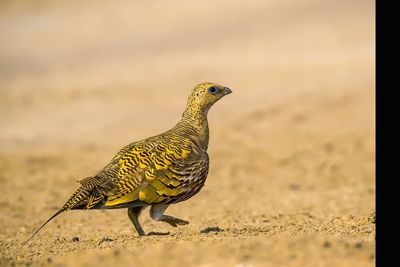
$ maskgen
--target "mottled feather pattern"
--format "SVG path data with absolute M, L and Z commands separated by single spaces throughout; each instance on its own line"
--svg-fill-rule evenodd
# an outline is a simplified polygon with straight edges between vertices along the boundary
M 145 204 L 150 204 L 163 202 L 168 203 L 175 203 L 179 199 L 183 199 L 182 195 L 187 192 L 191 192 L 190 187 L 200 184 L 204 184 L 204 182 L 198 181 L 197 177 L 192 176 L 198 172 L 192 172 L 198 168 L 202 168 L 208 170 L 208 156 L 204 156 L 202 151 L 191 138 L 185 137 L 176 133 L 190 131 L 183 125 L 179 125 L 177 129 L 149 139 L 145 141 L 134 143 L 124 148 L 122 153 L 118 153 L 111 162 L 111 166 L 106 166 L 103 173 L 107 174 L 107 170 L 115 170 L 112 174 L 117 176 L 117 185 L 113 191 L 109 193 L 108 198 L 103 208 L 111 208 L 114 206 L 136 201 Z M 203 174 L 202 179 L 206 179 Z
M 158 135 L 128 145 L 121 149 L 102 170 L 95 175 L 78 181 L 81 185 L 58 212 L 49 219 L 36 231 L 34 235 L 48 222 L 62 212 L 74 209 L 103 209 L 128 208 L 128 215 L 140 236 L 145 234 L 139 223 L 138 217 L 142 208 L 148 206 L 152 207 L 152 218 L 167 222 L 173 226 L 187 224 L 188 222 L 174 217 L 162 214 L 168 206 L 188 199 L 198 193 L 204 185 L 209 169 L 209 158 L 207 152 L 209 137 L 209 131 L 207 119 L 207 114 L 210 107 L 225 95 L 231 93 L 230 89 L 214 83 L 203 83 L 196 86 L 189 97 L 187 106 L 178 124 L 170 130 Z

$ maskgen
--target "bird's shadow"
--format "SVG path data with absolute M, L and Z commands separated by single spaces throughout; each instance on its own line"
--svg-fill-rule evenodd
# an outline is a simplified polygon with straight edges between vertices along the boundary
M 151 232 L 147 233 L 147 236 L 165 236 L 170 234 L 170 232 Z
M 200 233 L 201 234 L 216 233 L 223 232 L 224 230 L 217 226 L 212 226 L 214 227 L 207 227 L 201 230 Z

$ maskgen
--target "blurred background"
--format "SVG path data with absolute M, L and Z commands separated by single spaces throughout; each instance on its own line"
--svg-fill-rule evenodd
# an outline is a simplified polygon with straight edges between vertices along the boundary
M 202 1 L 170 1 L 86 0 L 80 1 L 16 0 L 0 2 L 0 180 L 2 184 L 0 224 L 1 266 L 18 263 L 80 265 L 124 263 L 130 265 L 133 255 L 138 264 L 173 266 L 180 264 L 195 266 L 325 266 L 369 266 L 374 264 L 375 160 L 375 32 L 374 1 L 365 0 L 335 1 L 302 0 Z M 77 187 L 76 180 L 97 173 L 123 145 L 164 131 L 175 125 L 183 112 L 189 92 L 196 84 L 207 81 L 217 82 L 231 88 L 235 92 L 221 101 L 209 112 L 211 169 L 206 185 L 199 195 L 186 202 L 170 208 L 169 213 L 190 221 L 188 227 L 174 228 L 151 221 L 146 213 L 141 218 L 145 231 L 171 232 L 168 236 L 137 238 L 124 210 L 93 212 L 71 212 L 58 218 L 44 229 L 29 247 L 19 250 L 18 246 L 47 217 L 58 208 Z M 201 234 L 202 229 L 217 226 L 224 231 Z M 80 242 L 70 241 L 78 235 Z

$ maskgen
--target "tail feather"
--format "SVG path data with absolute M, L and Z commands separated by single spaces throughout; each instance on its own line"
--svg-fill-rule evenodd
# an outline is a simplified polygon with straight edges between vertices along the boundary
M 30 238 L 23 243 L 22 247 L 26 245 L 44 226 L 61 213 L 73 209 L 84 209 L 94 207 L 93 200 L 95 200 L 98 202 L 102 199 L 100 198 L 92 199 L 94 198 L 90 195 L 96 192 L 93 192 L 93 188 L 87 187 L 83 185 L 83 186 L 79 187 L 64 205 L 63 207 L 54 214 L 48 219 L 34 232 Z M 90 207 L 88 207 L 89 202 L 90 203 Z
M 67 211 L 72 209 L 76 209 L 83 208 L 85 207 L 88 200 L 92 192 L 92 189 L 84 188 L 86 187 L 81 186 L 81 187 L 77 189 L 74 193 L 64 205 L 62 208 L 62 210 Z
M 28 239 L 23 243 L 21 247 L 25 246 L 43 227 L 49 222 L 56 217 L 61 213 L 64 211 L 61 209 L 54 214 L 47 220 L 32 234 L 29 239 Z

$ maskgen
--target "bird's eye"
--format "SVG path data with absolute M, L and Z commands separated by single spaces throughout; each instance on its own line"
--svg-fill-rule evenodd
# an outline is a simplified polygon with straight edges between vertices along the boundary
M 211 87 L 208 89 L 209 93 L 213 94 L 217 94 L 219 92 L 219 88 L 212 86 L 214 87 Z

